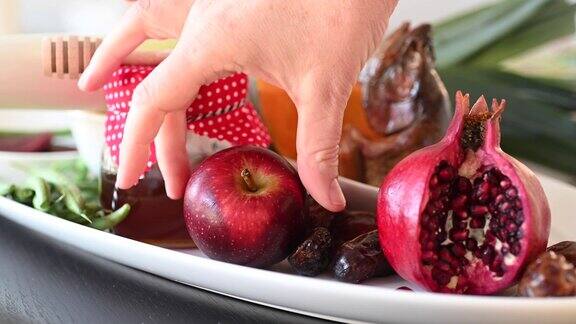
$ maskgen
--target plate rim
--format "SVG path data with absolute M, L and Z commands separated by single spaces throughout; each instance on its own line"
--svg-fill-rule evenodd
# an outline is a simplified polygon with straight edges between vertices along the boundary
M 90 240 L 101 241 L 125 251 L 129 251 L 142 255 L 151 255 L 156 258 L 160 255 L 171 263 L 185 266 L 200 267 L 196 271 L 205 271 L 200 269 L 219 268 L 221 272 L 236 273 L 245 278 L 253 280 L 258 277 L 265 276 L 267 281 L 275 282 L 281 286 L 283 281 L 289 281 L 302 287 L 311 286 L 319 282 L 328 286 L 323 288 L 337 292 L 345 289 L 347 297 L 364 299 L 368 298 L 386 304 L 395 304 L 407 307 L 421 307 L 446 309 L 446 305 L 457 305 L 468 308 L 483 305 L 484 310 L 489 306 L 493 313 L 505 313 L 518 314 L 529 309 L 531 314 L 556 312 L 568 316 L 576 317 L 576 297 L 562 297 L 541 299 L 520 297 L 455 295 L 424 292 L 399 291 L 391 288 L 349 284 L 276 272 L 271 270 L 258 269 L 222 262 L 159 247 L 93 229 L 45 214 L 39 211 L 0 196 L 0 212 L 4 217 L 58 241 L 74 246 L 90 253 L 136 269 L 154 274 L 177 282 L 259 304 L 323 318 L 359 321 L 374 320 L 374 318 L 351 318 L 341 314 L 333 315 L 287 306 L 281 303 L 272 303 L 250 296 L 246 297 L 233 292 L 234 289 L 222 289 L 212 288 L 197 282 L 193 282 L 188 279 L 180 280 L 172 276 L 167 276 L 155 266 L 146 266 L 137 260 L 125 260 L 114 254 L 110 255 L 100 249 L 73 242 L 73 238 L 63 235 L 57 236 L 52 231 L 41 230 L 45 225 L 79 237 L 90 238 Z

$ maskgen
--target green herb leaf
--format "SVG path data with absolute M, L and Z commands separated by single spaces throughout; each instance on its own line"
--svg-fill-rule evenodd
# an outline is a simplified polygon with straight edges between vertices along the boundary
M 575 25 L 576 3 L 568 3 L 565 1 L 549 1 L 546 5 L 536 12 L 534 16 L 529 18 L 511 33 L 497 40 L 465 60 L 465 64 L 470 64 L 486 66 L 493 66 L 505 60 L 547 43 L 551 41 L 575 33 Z
M 446 67 L 463 61 L 508 34 L 542 9 L 544 5 L 553 0 L 509 0 L 507 1 L 502 1 L 475 12 L 470 12 L 442 23 L 434 26 L 435 43 L 435 47 L 437 55 L 437 65 L 440 67 Z

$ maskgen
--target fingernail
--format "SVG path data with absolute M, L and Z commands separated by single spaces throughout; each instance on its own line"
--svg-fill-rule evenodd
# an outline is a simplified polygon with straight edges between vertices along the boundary
M 86 70 L 80 77 L 80 78 L 77 84 L 80 89 L 83 90 L 87 90 L 86 85 L 87 87 L 87 75 Z
M 333 179 L 329 189 L 330 191 L 330 197 L 329 195 L 332 204 L 336 207 L 345 207 L 346 201 L 342 191 L 337 180 L 338 179 Z
M 139 181 L 139 180 L 143 179 L 143 176 L 142 176 L 137 180 L 133 183 L 128 182 L 125 178 L 124 174 L 122 172 L 118 172 L 117 175 L 115 186 L 120 189 L 125 190 L 127 190 L 137 185 Z

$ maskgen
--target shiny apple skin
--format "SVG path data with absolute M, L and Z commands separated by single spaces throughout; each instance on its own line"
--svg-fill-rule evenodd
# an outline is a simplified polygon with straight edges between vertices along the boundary
M 193 171 L 187 186 L 184 199 L 184 216 L 188 231 L 200 250 L 212 259 L 249 266 L 263 268 L 279 262 L 286 258 L 304 238 L 305 230 L 305 190 L 296 171 L 284 158 L 269 150 L 253 146 L 238 146 L 221 151 L 206 159 Z M 243 169 L 248 169 L 259 188 L 256 192 L 249 191 L 241 175 Z

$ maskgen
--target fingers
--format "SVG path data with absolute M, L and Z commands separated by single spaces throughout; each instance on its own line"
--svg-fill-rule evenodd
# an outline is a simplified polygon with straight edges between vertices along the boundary
M 339 211 L 345 208 L 346 202 L 337 180 L 338 176 L 338 163 L 339 143 L 341 134 L 343 117 L 346 101 L 347 96 L 339 94 L 335 97 L 331 87 L 320 87 L 316 84 L 309 84 L 303 88 L 305 93 L 295 100 L 298 107 L 297 154 L 298 171 L 302 182 L 314 199 L 327 209 L 333 211 Z
M 107 36 L 94 54 L 87 69 L 84 71 L 78 83 L 80 89 L 86 91 L 93 91 L 99 89 L 109 78 L 113 71 L 121 65 L 123 58 L 136 49 L 146 38 L 145 32 L 141 26 L 139 15 L 139 11 L 136 6 L 132 6 L 126 13 L 120 22 L 119 26 L 116 26 L 112 33 Z
M 186 124 L 186 115 L 185 111 L 178 111 L 167 114 L 155 140 L 156 155 L 161 172 L 165 182 L 167 196 L 173 199 L 181 199 L 190 173 L 188 156 L 186 150 L 186 135 L 187 131 Z
M 125 127 L 123 141 L 120 152 L 121 156 L 117 180 L 117 186 L 122 189 L 126 189 L 135 184 L 145 168 L 149 153 L 149 147 L 162 126 L 161 136 L 158 141 L 160 151 L 156 154 L 166 181 L 168 196 L 175 198 L 180 197 L 186 173 L 183 166 L 185 145 L 185 140 L 181 133 L 186 131 L 185 123 L 182 119 L 184 110 L 195 97 L 199 88 L 205 82 L 200 67 L 204 62 L 186 57 L 187 53 L 182 50 L 177 46 L 174 51 L 143 80 L 134 91 L 130 110 Z M 179 111 L 183 111 L 174 116 L 167 117 L 168 113 Z M 169 123 L 162 127 L 163 122 Z
M 116 186 L 121 189 L 128 189 L 136 184 L 139 178 L 144 172 L 150 153 L 150 146 L 162 124 L 166 113 L 150 105 L 142 104 L 142 98 L 148 97 L 146 88 L 139 87 L 134 92 L 131 104 L 131 109 L 126 121 L 122 143 L 120 146 L 120 163 L 117 176 Z

